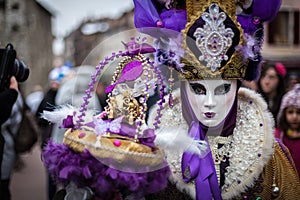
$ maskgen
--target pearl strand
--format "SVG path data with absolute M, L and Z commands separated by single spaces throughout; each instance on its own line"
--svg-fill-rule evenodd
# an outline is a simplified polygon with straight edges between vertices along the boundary
M 158 105 L 157 114 L 155 118 L 155 122 L 153 124 L 154 128 L 157 129 L 159 128 L 160 120 L 161 116 L 162 118 L 162 113 L 161 113 L 164 108 L 163 105 L 165 102 L 165 97 L 166 93 L 165 88 L 166 90 L 166 85 L 164 83 L 164 78 L 162 77 L 162 73 L 158 66 L 154 66 L 154 62 L 150 62 L 150 60 L 148 57 L 148 62 L 153 70 L 156 76 L 159 80 L 160 84 L 160 99 L 158 103 L 156 104 Z

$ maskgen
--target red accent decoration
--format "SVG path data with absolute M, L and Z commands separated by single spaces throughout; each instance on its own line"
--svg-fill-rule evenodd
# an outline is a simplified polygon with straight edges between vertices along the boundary
M 121 145 L 121 141 L 119 140 L 114 140 L 113 144 L 117 147 L 119 147 Z
M 78 134 L 78 138 L 83 138 L 86 134 L 82 132 Z

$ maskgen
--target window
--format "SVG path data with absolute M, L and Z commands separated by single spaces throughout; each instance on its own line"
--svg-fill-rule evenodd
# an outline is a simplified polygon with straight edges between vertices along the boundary
M 18 10 L 19 8 L 19 3 L 15 2 L 17 3 L 12 4 L 12 9 L 14 10 Z
M 5 10 L 6 2 L 6 0 L 0 0 L 0 8 L 1 10 Z
M 277 16 L 272 22 L 268 24 L 268 42 L 269 44 L 280 45 L 285 45 L 290 46 L 295 45 L 299 45 L 299 22 L 300 24 L 299 17 L 299 10 L 291 9 L 287 10 L 284 10 L 279 12 Z
M 18 32 L 20 30 L 20 26 L 19 25 L 15 23 L 16 24 L 13 24 L 11 28 L 12 32 Z

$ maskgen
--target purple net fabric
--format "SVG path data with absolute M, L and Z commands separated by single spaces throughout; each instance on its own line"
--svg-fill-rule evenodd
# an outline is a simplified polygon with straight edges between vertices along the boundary
M 170 174 L 170 170 L 168 166 L 166 166 L 157 170 L 143 173 L 132 173 L 120 171 L 103 164 L 92 155 L 87 150 L 81 153 L 76 153 L 67 146 L 63 144 L 57 144 L 50 141 L 42 154 L 43 161 L 49 172 L 54 178 L 56 182 L 67 186 L 69 183 L 74 182 L 79 187 L 89 187 L 92 189 L 96 196 L 102 199 L 110 199 L 114 196 L 119 193 L 126 195 L 133 193 L 138 197 L 141 197 L 147 194 L 155 193 L 163 189 L 167 186 L 167 179 Z

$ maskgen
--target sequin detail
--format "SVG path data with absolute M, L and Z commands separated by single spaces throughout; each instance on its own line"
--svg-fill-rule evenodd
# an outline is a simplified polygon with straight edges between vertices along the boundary
M 194 34 L 196 38 L 196 43 L 199 50 L 201 51 L 202 55 L 199 56 L 199 60 L 207 62 L 207 68 L 213 72 L 217 70 L 220 66 L 223 60 L 228 60 L 228 56 L 226 54 L 227 50 L 228 50 L 232 43 L 232 38 L 235 36 L 231 28 L 226 28 L 224 22 L 226 18 L 226 14 L 223 12 L 219 12 L 219 8 L 217 4 L 214 3 L 209 6 L 209 12 L 204 12 L 201 17 L 206 23 L 203 28 L 197 28 Z

